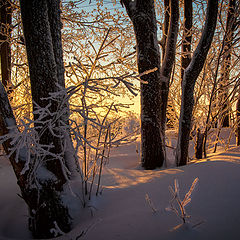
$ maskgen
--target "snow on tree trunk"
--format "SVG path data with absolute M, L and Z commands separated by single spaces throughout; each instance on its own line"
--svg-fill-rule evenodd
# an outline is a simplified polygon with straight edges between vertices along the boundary
M 16 126 L 16 121 L 12 110 L 9 102 L 7 94 L 3 85 L 1 81 L 0 82 L 0 136 L 3 136 L 9 133 L 9 131 L 13 131 L 15 130 L 10 130 L 11 128 Z M 10 156 L 10 161 L 13 167 L 15 173 L 17 177 L 20 188 L 23 189 L 25 185 L 26 177 L 24 174 L 21 174 L 22 169 L 23 169 L 26 162 L 26 152 L 23 148 L 22 151 L 20 150 L 19 158 L 18 159 L 18 163 L 15 159 L 15 156 L 13 155 Z M 3 143 L 4 150 L 8 155 L 10 152 L 10 148 L 12 147 L 11 142 L 12 139 L 6 139 Z
M 202 35 L 197 47 L 194 53 L 191 61 L 184 73 L 182 84 L 181 111 L 180 112 L 179 127 L 178 140 L 176 152 L 176 162 L 177 166 L 186 165 L 188 158 L 188 151 L 190 134 L 191 128 L 192 116 L 192 112 L 194 104 L 194 87 L 197 79 L 202 69 L 210 47 L 212 41 L 216 26 L 218 7 L 218 0 L 209 0 L 207 10 L 206 20 Z
M 163 67 L 160 72 L 160 53 L 157 38 L 157 25 L 154 4 L 153 0 L 148 1 L 138 0 L 133 1 L 127 0 L 122 1 L 133 24 L 137 45 L 137 54 L 138 70 L 140 74 L 151 69 L 158 68 L 155 72 L 150 73 L 141 77 L 142 80 L 147 82 L 147 84 L 141 83 L 141 139 L 142 161 L 142 166 L 146 169 L 152 169 L 162 166 L 166 158 L 165 147 L 165 134 L 166 112 L 169 82 L 175 55 L 175 47 L 177 35 L 178 21 L 178 12 L 173 11 L 175 18 L 171 19 L 169 34 L 167 42 L 166 52 L 164 60 Z M 171 7 L 178 10 L 178 1 L 174 0 Z

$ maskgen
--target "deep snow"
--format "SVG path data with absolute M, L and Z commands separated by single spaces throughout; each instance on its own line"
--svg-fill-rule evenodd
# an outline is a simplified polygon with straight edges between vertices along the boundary
M 210 154 L 208 158 L 180 168 L 170 168 L 163 170 L 146 171 L 139 167 L 139 157 L 136 151 L 136 144 L 134 143 L 116 148 L 112 152 L 109 164 L 105 166 L 103 176 L 103 194 L 93 198 L 81 215 L 79 222 L 72 232 L 57 239 L 76 239 L 84 230 L 84 236 L 79 239 L 93 240 L 130 240 L 185 239 L 214 239 L 223 240 L 240 239 L 240 208 L 239 204 L 240 194 L 240 148 L 235 146 L 233 137 L 229 148 L 226 153 L 223 146 L 218 148 L 217 154 Z M 5 157 L 0 157 L 0 239 L 30 239 L 30 235 L 27 229 L 27 210 L 23 201 L 17 194 L 18 190 L 12 169 Z M 199 182 L 193 194 L 191 203 L 187 205 L 186 210 L 191 217 L 188 224 L 177 227 L 182 221 L 173 213 L 165 210 L 169 205 L 171 197 L 168 186 L 174 184 L 174 178 L 179 180 L 181 199 L 189 189 L 195 177 L 199 177 Z M 155 214 L 145 199 L 146 193 L 157 210 Z M 173 133 L 169 132 L 170 139 L 168 145 L 174 146 L 176 142 Z M 228 131 L 224 130 L 221 137 L 226 142 Z M 171 161 L 173 154 L 169 148 L 168 155 Z M 191 145 L 190 151 L 193 156 L 193 149 Z

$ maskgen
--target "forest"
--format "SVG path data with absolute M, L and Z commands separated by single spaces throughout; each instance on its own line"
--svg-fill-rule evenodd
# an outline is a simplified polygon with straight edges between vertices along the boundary
M 0 0 L 0 7 L 0 210 L 0 239 L 100 239 L 118 240 L 129 239 L 237 239 L 239 235 L 240 216 L 238 183 L 240 179 L 240 59 L 240 4 L 239 0 L 25 0 Z

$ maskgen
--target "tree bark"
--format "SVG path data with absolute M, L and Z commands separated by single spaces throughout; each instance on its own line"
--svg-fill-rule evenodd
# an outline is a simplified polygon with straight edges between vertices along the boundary
M 1 80 L 0 83 L 0 134 L 4 140 L 3 145 L 5 150 L 8 154 L 12 153 L 10 159 L 20 187 L 22 196 L 28 206 L 29 212 L 29 227 L 32 232 L 34 238 L 52 238 L 63 233 L 71 230 L 72 224 L 72 219 L 69 211 L 72 201 L 70 201 L 71 196 L 68 196 L 68 202 L 64 203 L 65 190 L 68 179 L 67 163 L 73 162 L 73 155 L 68 155 L 72 148 L 70 135 L 61 130 L 62 125 L 61 121 L 64 121 L 63 127 L 68 123 L 68 116 L 69 112 L 68 105 L 64 96 L 59 95 L 59 99 L 50 98 L 50 94 L 65 88 L 64 79 L 64 70 L 62 54 L 60 10 L 60 1 L 34 0 L 31 1 L 25 0 L 20 1 L 24 34 L 30 73 L 30 77 L 33 107 L 34 123 L 34 127 L 38 134 L 39 143 L 49 147 L 48 151 L 45 155 L 38 152 L 33 152 L 25 147 L 18 149 L 20 154 L 10 152 L 15 147 L 14 143 L 16 134 L 20 135 L 17 127 L 15 118 L 9 102 L 7 94 Z M 38 109 L 46 110 L 43 118 L 39 119 Z M 61 110 L 61 105 L 64 105 L 65 110 Z M 73 196 L 71 200 L 76 201 Z
M 169 80 L 171 73 L 175 55 L 175 48 L 177 35 L 178 21 L 178 0 L 172 0 L 171 3 L 172 12 L 174 16 L 171 20 L 167 41 L 166 52 L 163 62 L 163 66 L 160 71 L 160 55 L 157 37 L 157 24 L 154 4 L 154 0 L 138 0 L 134 1 L 124 0 L 122 1 L 133 24 L 137 45 L 137 50 L 138 70 L 140 74 L 148 70 L 156 68 L 158 69 L 156 71 L 141 77 L 142 80 L 148 82 L 148 84 L 141 84 L 141 139 L 142 161 L 142 166 L 146 169 L 154 169 L 162 166 L 166 158 L 165 143 L 165 135 L 166 113 L 167 101 L 169 84 Z
M 203 153 L 203 145 L 204 133 L 201 133 L 201 131 L 199 128 L 197 131 L 196 141 L 195 150 L 195 157 L 198 159 L 202 159 Z
M 54 55 L 57 68 L 57 82 L 58 86 L 57 87 L 58 91 L 65 91 L 65 79 L 64 74 L 65 70 L 64 66 L 63 57 L 62 34 L 61 35 L 62 24 L 61 19 L 60 0 L 47 0 L 48 10 L 48 17 L 50 26 L 52 42 L 53 46 Z M 67 127 L 62 133 L 66 142 L 66 147 L 62 151 L 64 154 L 64 160 L 66 165 L 70 172 L 69 178 L 73 179 L 78 175 L 76 170 L 77 164 L 75 161 L 73 145 L 68 127 L 69 125 L 69 115 L 70 117 L 68 98 L 67 94 L 65 93 L 59 103 L 58 107 L 62 112 L 59 120 L 62 120 L 57 122 L 58 127 L 62 128 Z
M 11 34 L 12 28 L 11 30 L 12 16 L 12 9 L 11 5 L 10 0 L 2 0 L 0 4 L 0 19 L 1 25 L 0 42 L 1 40 L 0 44 L 1 68 L 2 81 L 3 85 L 7 88 L 11 88 L 11 48 L 10 44 L 11 38 Z
M 48 106 L 51 113 L 58 111 L 58 102 L 49 99 L 51 93 L 59 91 L 57 85 L 58 81 L 57 70 L 57 65 L 55 59 L 49 19 L 48 18 L 47 0 L 33 1 L 21 0 L 21 10 L 23 27 L 30 73 L 31 88 L 34 114 L 35 126 L 39 134 L 40 144 L 49 144 L 54 143 L 54 149 L 52 149 L 53 153 L 61 154 L 61 140 L 58 138 L 53 136 L 48 127 L 48 122 L 51 118 L 51 114 L 44 119 L 43 124 L 37 123 L 40 115 L 36 112 L 40 106 L 40 108 L 44 108 Z M 51 169 L 58 176 L 63 184 L 66 180 L 63 171 L 59 171 L 56 169 L 61 169 L 61 162 L 56 160 L 52 161 L 50 156 L 50 159 L 46 159 L 45 163 L 48 169 Z
M 182 47 L 181 66 L 181 80 L 183 81 L 184 72 L 186 68 L 187 68 L 191 61 L 191 52 L 192 34 L 192 0 L 184 0 L 184 14 L 183 33 Z
M 236 106 L 236 110 L 237 126 L 236 132 L 237 140 L 236 138 L 237 142 L 237 146 L 240 146 L 240 93 L 237 93 L 239 94 L 238 96 L 238 100 Z M 239 91 L 240 92 L 240 88 Z
M 162 51 L 162 62 L 163 62 L 165 55 L 167 39 L 169 27 L 170 19 L 170 3 L 169 1 L 171 0 L 164 0 L 164 22 L 162 32 L 163 35 L 161 40 L 160 43 Z
M 61 28 L 59 14 L 55 19 L 54 14 L 59 13 L 59 1 L 35 0 L 30 1 L 26 0 L 21 0 L 20 2 L 24 34 L 30 73 L 31 88 L 35 123 L 35 128 L 38 134 L 39 144 L 43 144 L 47 146 L 52 146 L 49 150 L 49 154 L 40 159 L 31 159 L 30 168 L 28 175 L 28 181 L 24 182 L 25 186 L 21 188 L 23 198 L 26 202 L 29 208 L 29 226 L 32 233 L 35 238 L 53 238 L 55 235 L 52 229 L 60 228 L 62 232 L 66 232 L 70 231 L 72 221 L 69 212 L 69 206 L 62 201 L 62 195 L 64 191 L 64 186 L 67 180 L 67 176 L 64 164 L 64 155 L 63 150 L 64 142 L 64 138 L 59 129 L 61 118 L 58 118 L 53 114 L 60 111 L 59 104 L 63 99 L 56 101 L 50 98 L 50 94 L 59 91 L 58 85 L 64 88 L 64 71 L 61 50 L 56 48 L 61 47 L 60 41 L 61 41 L 59 32 Z M 48 109 L 49 113 L 43 119 L 39 119 L 39 115 L 37 111 L 39 107 L 43 109 Z M 57 29 L 53 28 L 58 25 Z
M 162 135 L 164 139 L 164 144 L 165 142 L 165 135 L 166 117 L 168 101 L 169 85 L 171 75 L 175 59 L 176 51 L 176 47 L 178 32 L 179 10 L 179 1 L 177 0 L 171 0 L 170 3 L 170 20 L 167 38 L 165 53 L 160 73 L 161 81 L 161 93 L 162 97 L 161 112 L 161 117 Z
M 7 94 L 3 85 L 1 81 L 0 82 L 0 136 L 3 136 L 7 134 L 11 131 L 15 131 L 11 128 L 16 127 L 16 121 L 10 104 L 8 98 Z M 19 186 L 20 186 L 21 190 L 24 189 L 26 178 L 25 174 L 21 174 L 21 172 L 24 167 L 26 160 L 26 153 L 25 149 L 21 149 L 20 152 L 18 161 L 15 160 L 15 156 L 13 155 L 10 156 L 10 161 L 13 167 L 15 173 L 17 177 Z M 6 139 L 3 143 L 3 146 L 5 151 L 9 156 L 12 145 L 11 143 L 12 139 Z
M 212 41 L 216 26 L 218 7 L 218 0 L 209 0 L 208 2 L 206 20 L 204 28 L 202 34 L 201 38 L 197 47 L 193 54 L 192 60 L 187 68 L 184 73 L 182 84 L 182 90 L 181 107 L 179 123 L 179 127 L 178 140 L 176 154 L 176 162 L 177 166 L 186 165 L 188 158 L 188 152 L 190 133 L 191 130 L 192 112 L 194 104 L 194 87 L 197 79 L 204 65 L 205 60 L 207 56 Z
M 222 127 L 229 127 L 230 119 L 230 114 L 229 105 L 228 101 L 226 101 L 228 94 L 228 88 L 227 86 L 229 81 L 231 66 L 231 52 L 232 48 L 233 36 L 236 25 L 236 0 L 230 0 L 229 2 L 226 26 L 226 30 L 223 42 L 224 46 L 223 53 L 223 62 L 221 66 L 221 70 L 220 89 L 219 94 L 220 96 L 220 106 L 222 109 L 222 115 L 223 120 L 221 121 L 222 123 Z M 226 102 L 223 104 L 221 104 L 222 102 Z
M 151 69 L 158 68 L 155 72 L 142 76 L 141 79 L 148 82 L 148 84 L 141 84 L 141 139 L 142 161 L 142 166 L 146 169 L 152 169 L 162 166 L 165 159 L 165 153 L 164 140 L 162 135 L 161 116 L 160 106 L 162 105 L 162 99 L 160 91 L 161 86 L 160 71 L 160 54 L 157 39 L 157 25 L 154 4 L 154 0 L 138 0 L 133 2 L 126 0 L 123 3 L 131 20 L 132 20 L 135 33 L 137 45 L 137 54 L 138 70 L 140 74 Z
M 47 1 L 48 13 L 48 18 L 50 26 L 51 35 L 53 48 L 54 55 L 57 68 L 57 80 L 59 85 L 63 87 L 65 87 L 64 71 L 63 54 L 63 50 L 62 43 L 61 38 L 62 40 L 61 32 L 62 26 L 60 12 L 61 14 L 61 11 L 59 7 L 60 3 L 60 0 L 49 0 Z

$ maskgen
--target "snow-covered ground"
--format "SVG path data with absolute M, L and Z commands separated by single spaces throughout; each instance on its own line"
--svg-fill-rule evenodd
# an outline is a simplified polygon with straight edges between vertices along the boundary
M 147 171 L 139 168 L 139 156 L 136 152 L 136 145 L 139 150 L 139 143 L 134 143 L 116 148 L 112 152 L 109 164 L 105 166 L 103 177 L 103 194 L 93 198 L 81 215 L 79 222 L 72 232 L 57 239 L 116 240 L 152 240 L 177 239 L 192 240 L 201 239 L 234 240 L 240 239 L 240 208 L 239 204 L 240 196 L 240 148 L 234 145 L 234 138 L 231 139 L 229 148 L 225 153 L 223 144 L 215 154 L 209 154 L 208 158 L 180 168 L 170 168 L 162 170 Z M 0 161 L 0 239 L 31 239 L 27 227 L 27 210 L 23 201 L 17 194 L 18 190 L 13 172 L 8 162 L 3 156 Z M 192 201 L 186 207 L 186 211 L 192 217 L 188 219 L 189 223 L 180 226 L 181 220 L 172 212 L 166 211 L 171 197 L 168 186 L 174 184 L 174 179 L 178 179 L 180 187 L 180 195 L 182 199 L 197 176 L 199 178 L 199 182 L 192 195 Z M 171 139 L 167 145 L 175 146 L 174 133 L 168 132 Z M 146 199 L 146 193 L 157 210 L 155 214 Z M 221 138 L 227 140 L 228 130 L 222 132 Z M 171 161 L 173 153 L 170 147 L 168 155 Z M 190 153 L 193 154 L 193 143 L 190 148 Z M 82 238 L 77 237 L 84 231 Z

